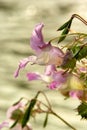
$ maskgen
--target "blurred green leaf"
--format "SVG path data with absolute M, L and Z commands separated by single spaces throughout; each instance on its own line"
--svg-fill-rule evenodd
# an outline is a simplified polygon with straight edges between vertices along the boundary
M 58 43 L 59 43 L 65 39 L 70 29 L 71 26 L 71 23 L 72 23 L 72 19 L 71 19 L 62 26 L 58 30 L 63 30 L 63 32 L 62 32 L 61 37 L 59 38 Z M 63 29 L 64 29 L 64 30 Z
M 36 99 L 32 99 L 26 111 L 22 120 L 22 128 L 25 127 L 30 118 L 31 114 L 31 112 L 33 108 L 36 103 Z
M 47 126 L 48 118 L 48 113 L 47 111 L 46 115 L 43 126 L 45 128 Z
M 16 120 L 12 125 L 10 128 L 11 130 L 18 122 L 18 120 Z
M 87 119 L 87 103 L 86 102 L 82 102 L 78 107 L 77 109 L 78 113 L 82 118 Z
M 87 55 L 87 46 L 76 46 L 76 45 L 71 48 L 71 49 L 75 58 L 78 60 L 82 60 L 81 59 L 86 57 Z
M 18 109 L 17 109 L 13 111 L 11 117 L 11 119 L 16 120 L 16 119 L 21 120 L 23 116 L 23 114 L 22 110 Z

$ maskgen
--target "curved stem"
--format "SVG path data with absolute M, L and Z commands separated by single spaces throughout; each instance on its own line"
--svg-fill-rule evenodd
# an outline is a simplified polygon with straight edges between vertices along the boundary
M 51 113 L 52 114 L 58 118 L 63 122 L 69 127 L 74 130 L 76 130 L 76 128 L 75 128 L 70 124 L 57 114 L 52 110 Z
M 74 130 L 76 130 L 73 126 L 66 121 L 60 116 L 52 110 L 52 107 L 47 97 L 44 92 L 40 91 L 37 93 L 42 93 L 43 94 L 45 98 L 48 103 L 48 105 L 47 105 L 44 103 L 38 100 L 36 101 L 38 101 L 46 107 L 48 108 L 48 109 L 48 113 L 53 115 L 57 117 L 58 118 L 63 122 L 69 127 Z M 45 111 L 41 109 L 43 112 L 47 112 L 47 111 Z
M 72 18 L 77 18 L 81 21 L 86 25 L 87 25 L 87 21 L 82 18 L 82 17 L 77 14 L 73 14 L 71 18 L 74 19 Z

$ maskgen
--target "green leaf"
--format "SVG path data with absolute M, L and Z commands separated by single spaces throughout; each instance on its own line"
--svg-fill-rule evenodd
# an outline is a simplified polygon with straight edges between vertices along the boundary
M 33 108 L 36 103 L 36 99 L 32 99 L 26 111 L 22 120 L 22 128 L 25 127 L 30 118 L 31 114 L 31 112 Z
M 18 120 L 16 120 L 12 125 L 10 128 L 11 130 L 18 122 Z
M 87 119 L 87 103 L 86 102 L 82 102 L 78 107 L 77 109 L 78 113 L 83 119 Z
M 71 48 L 71 49 L 73 53 L 73 55 L 77 60 L 81 60 L 81 59 L 86 57 L 87 55 L 87 46 L 76 46 L 76 45 Z
M 65 23 L 59 28 L 58 29 L 57 31 L 60 31 L 67 27 L 68 27 L 69 23 L 70 25 L 72 21 L 72 19 L 69 20 Z
M 48 118 L 48 113 L 46 113 L 46 115 L 43 126 L 45 128 L 47 126 Z
M 58 43 L 59 43 L 65 39 L 66 38 L 66 34 L 68 34 L 69 30 L 68 28 L 65 28 L 61 35 L 61 36 L 58 41 Z
M 65 26 L 60 27 L 59 29 L 61 29 L 62 30 L 62 29 L 65 29 L 63 31 L 60 38 L 59 38 L 58 43 L 59 43 L 65 39 L 68 33 L 71 26 L 71 23 L 72 23 L 72 19 L 69 20 L 69 21 L 65 24 Z M 61 29 L 61 28 L 63 28 Z
M 86 57 L 87 55 L 87 46 L 84 46 L 84 47 L 80 49 L 78 55 L 74 56 L 77 57 L 75 58 L 79 60 Z

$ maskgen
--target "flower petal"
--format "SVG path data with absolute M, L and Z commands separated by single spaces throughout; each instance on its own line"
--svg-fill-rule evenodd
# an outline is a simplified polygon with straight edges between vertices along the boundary
M 41 79 L 40 75 L 36 73 L 27 73 L 27 77 L 29 81 Z
M 0 130 L 5 127 L 9 127 L 9 123 L 5 121 L 6 122 L 2 122 L 0 125 Z
M 52 90 L 57 88 L 57 83 L 58 82 L 55 81 L 51 82 L 48 86 L 48 88 L 52 89 Z
M 35 29 L 33 31 L 32 35 L 30 39 L 30 45 L 33 50 L 35 50 L 36 53 L 41 51 L 40 47 L 43 47 L 45 44 L 43 40 L 42 31 L 43 25 L 44 27 L 43 23 L 39 23 L 41 24 L 36 25 Z
M 45 75 L 49 75 L 48 76 L 52 74 L 53 72 L 57 71 L 55 65 L 48 65 L 47 67 L 46 65 L 45 71 Z
M 29 57 L 24 59 L 20 61 L 19 66 L 15 73 L 14 74 L 15 77 L 18 77 L 20 69 L 26 68 L 24 67 L 30 62 L 35 63 L 35 62 L 37 58 L 36 56 L 29 56 Z

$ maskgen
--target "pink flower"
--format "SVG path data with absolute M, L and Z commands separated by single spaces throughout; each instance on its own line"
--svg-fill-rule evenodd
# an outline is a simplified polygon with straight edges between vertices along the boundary
M 35 54 L 36 55 L 30 56 L 29 57 L 24 59 L 21 61 L 20 60 L 19 66 L 14 75 L 16 76 L 14 77 L 17 77 L 19 73 L 20 69 L 26 68 L 24 67 L 30 62 L 34 63 L 32 64 L 47 65 L 51 65 L 51 64 L 59 66 L 62 64 L 63 60 L 64 54 L 60 48 L 50 45 L 52 44 L 48 42 L 49 43 L 45 43 L 43 39 L 42 31 L 43 25 L 44 27 L 43 23 L 41 23 L 37 25 L 33 31 L 32 35 L 30 39 L 30 45 L 33 50 L 34 50 Z
M 6 121 L 2 122 L 0 125 L 0 130 L 5 127 L 12 129 L 13 130 L 32 130 L 31 126 L 29 125 L 31 124 L 27 124 L 23 129 L 21 123 L 22 122 L 20 122 L 23 117 L 26 105 L 26 101 L 24 102 L 21 101 L 16 104 L 10 107 L 7 112 L 7 117 Z M 12 128 L 10 128 L 15 122 L 16 121 L 18 121 L 17 124 L 14 124 L 16 125 Z
M 53 89 L 57 88 L 61 89 L 62 84 L 64 84 L 66 82 L 68 74 L 66 73 L 63 72 L 65 71 L 61 70 L 57 71 L 54 65 L 51 65 L 47 66 L 44 74 L 34 73 L 31 72 L 27 73 L 27 77 L 29 81 L 34 80 L 40 80 L 45 82 L 46 83 L 48 88 Z M 32 78 L 32 74 L 33 76 L 35 78 Z
M 69 92 L 69 96 L 75 98 L 77 98 L 81 100 L 86 100 L 87 102 L 87 91 L 83 90 L 73 90 Z

